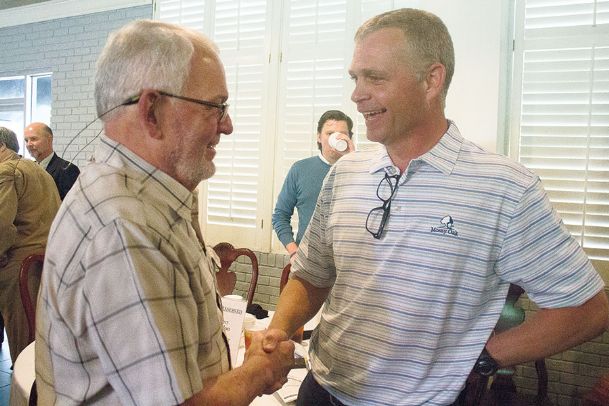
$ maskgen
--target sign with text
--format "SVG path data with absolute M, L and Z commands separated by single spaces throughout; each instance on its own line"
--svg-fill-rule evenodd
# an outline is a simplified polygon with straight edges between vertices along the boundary
M 245 299 L 238 295 L 229 295 L 222 297 L 222 301 L 224 322 L 224 330 L 229 342 L 229 349 L 233 368 L 236 364 L 243 324 L 246 312 L 247 303 Z

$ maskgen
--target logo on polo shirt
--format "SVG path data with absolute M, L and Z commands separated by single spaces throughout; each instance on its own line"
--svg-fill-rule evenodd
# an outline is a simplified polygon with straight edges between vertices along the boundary
M 436 227 L 431 226 L 431 232 L 434 233 L 444 234 L 449 234 L 454 236 L 458 236 L 458 232 L 454 227 L 454 223 L 453 219 L 449 214 L 440 220 L 441 225 Z

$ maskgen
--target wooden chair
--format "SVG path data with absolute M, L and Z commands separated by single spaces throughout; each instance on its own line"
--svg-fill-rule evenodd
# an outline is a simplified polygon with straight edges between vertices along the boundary
M 492 384 L 488 387 L 489 377 L 484 377 L 472 372 L 467 380 L 467 389 L 465 402 L 466 406 L 513 406 L 536 405 L 550 405 L 547 394 L 548 386 L 548 375 L 544 359 L 534 361 L 537 374 L 537 394 L 532 400 L 517 393 L 512 377 L 514 373 L 514 368 L 500 369 L 493 377 Z M 514 305 L 525 290 L 513 283 L 509 289 L 504 307 L 495 329 L 497 333 L 510 329 L 522 323 L 525 318 L 524 310 Z
M 227 242 L 223 242 L 214 246 L 214 250 L 220 259 L 221 263 L 220 269 L 216 272 L 216 277 L 220 294 L 224 296 L 232 293 L 236 285 L 237 275 L 228 269 L 238 257 L 245 256 L 250 259 L 252 268 L 250 284 L 247 295 L 247 304 L 251 306 L 257 284 L 258 274 L 258 262 L 254 252 L 246 248 L 236 248 L 231 244 Z
M 287 262 L 289 263 L 283 268 L 280 280 L 280 293 L 281 293 L 285 285 L 287 284 L 291 270 L 291 263 Z
M 24 309 L 28 324 L 29 341 L 32 342 L 35 338 L 35 307 L 37 292 L 30 292 L 30 272 L 37 271 L 42 272 L 42 268 L 44 261 L 44 254 L 32 254 L 25 258 L 22 262 L 19 275 L 19 286 L 21 299 Z

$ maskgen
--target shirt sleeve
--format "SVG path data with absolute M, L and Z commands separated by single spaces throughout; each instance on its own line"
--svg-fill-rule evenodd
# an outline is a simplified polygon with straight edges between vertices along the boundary
M 599 274 L 595 271 L 583 250 L 567 229 L 551 204 L 538 178 L 535 178 L 533 183 L 525 190 L 513 213 L 496 266 L 497 273 L 504 279 L 523 287 L 531 299 L 541 308 L 556 308 L 581 305 L 594 296 L 603 288 L 604 284 Z
M 0 230 L 3 230 L 0 234 L 0 256 L 5 255 L 8 250 L 13 246 L 16 240 L 17 233 L 17 229 L 14 223 L 17 213 L 18 198 L 15 186 L 15 180 L 12 169 L 10 172 L 0 171 Z
M 84 294 L 87 305 L 84 310 L 83 320 L 87 320 L 89 332 L 108 380 L 124 404 L 178 404 L 191 397 L 202 389 L 202 380 L 197 361 L 199 339 L 197 327 L 197 305 L 190 288 L 193 278 L 181 265 L 164 239 L 145 227 L 123 220 L 115 220 L 96 235 L 87 250 L 82 266 L 86 269 Z
M 278 238 L 284 246 L 295 241 L 293 230 L 291 224 L 291 219 L 295 209 L 297 202 L 296 172 L 294 166 L 291 167 L 285 179 L 281 190 L 278 197 L 272 217 L 272 224 Z
M 334 185 L 335 186 L 337 165 L 334 165 L 330 170 L 324 182 L 320 192 L 312 218 L 302 240 L 292 268 L 292 272 L 299 277 L 318 287 L 331 287 L 334 283 L 336 279 L 336 271 L 332 240 L 331 227 L 328 227 L 328 222 L 332 205 Z

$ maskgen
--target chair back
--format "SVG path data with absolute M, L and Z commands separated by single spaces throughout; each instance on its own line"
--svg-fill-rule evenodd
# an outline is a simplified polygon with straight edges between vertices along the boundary
M 289 279 L 289 277 L 291 270 L 291 264 L 292 263 L 288 262 L 283 269 L 281 274 L 280 281 L 280 293 L 282 292 Z M 298 328 L 291 338 L 294 342 L 301 343 L 304 335 L 304 326 L 300 326 L 302 327 Z
M 2 344 L 4 340 L 4 321 L 2 316 L 0 313 L 0 344 Z
M 280 293 L 281 293 L 285 285 L 287 284 L 291 270 L 291 264 L 289 261 L 288 264 L 283 268 L 280 280 Z
M 236 285 L 237 277 L 235 273 L 229 270 L 231 266 L 238 257 L 245 256 L 251 260 L 251 277 L 250 284 L 247 295 L 247 305 L 252 304 L 255 291 L 257 285 L 258 273 L 258 262 L 254 252 L 247 248 L 236 248 L 231 244 L 227 242 L 223 242 L 214 246 L 214 250 L 220 259 L 221 264 L 219 269 L 216 273 L 216 278 L 220 294 L 224 296 L 232 293 Z
M 30 292 L 30 285 L 31 273 L 37 271 L 41 273 L 44 261 L 44 254 L 32 254 L 25 258 L 22 262 L 19 275 L 19 282 L 20 296 L 27 320 L 28 324 L 28 337 L 30 343 L 35 340 L 35 306 L 37 294 L 39 292 Z

